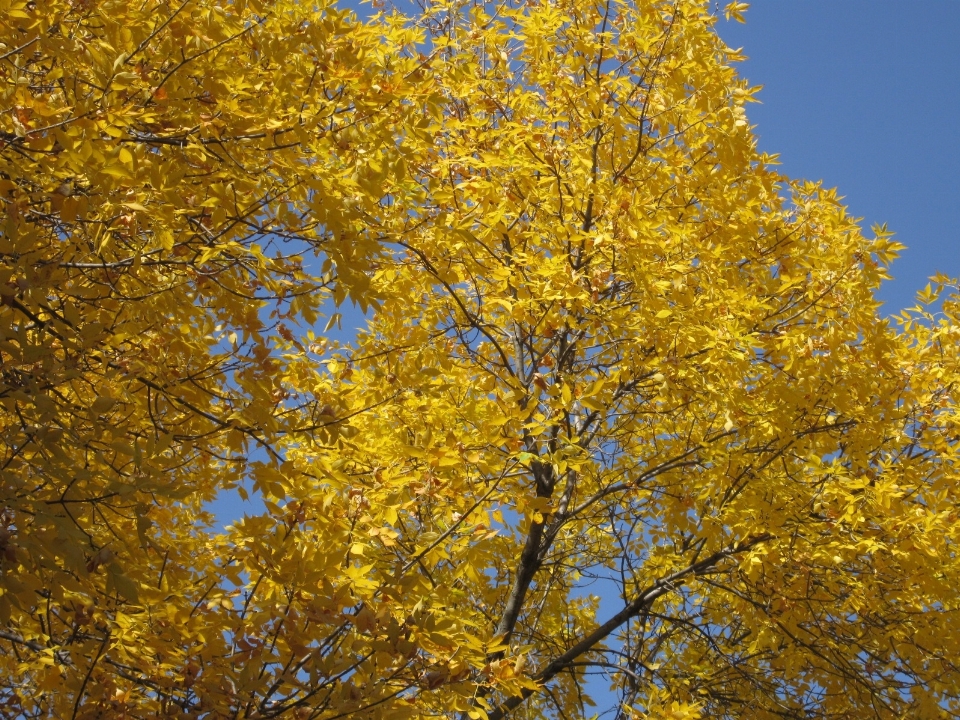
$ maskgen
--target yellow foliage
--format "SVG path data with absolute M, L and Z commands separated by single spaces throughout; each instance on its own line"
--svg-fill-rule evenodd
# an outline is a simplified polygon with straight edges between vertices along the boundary
M 362 21 L 325 0 L 0 1 L 0 632 L 0 707 L 12 717 L 583 718 L 596 700 L 646 718 L 921 718 L 960 712 L 957 475 L 960 303 L 952 280 L 938 276 L 896 325 L 881 317 L 874 293 L 900 247 L 882 226 L 866 237 L 830 189 L 784 178 L 757 148 L 744 109 L 755 93 L 731 67 L 740 56 L 717 38 L 713 5 L 695 0 L 432 2 L 411 18 L 384 12 Z M 217 493 L 253 491 L 264 507 L 217 533 L 206 508 Z M 327 336 L 343 319 L 330 306 L 350 300 L 369 313 L 369 325 L 347 346 Z M 739 20 L 746 2 L 724 8 Z

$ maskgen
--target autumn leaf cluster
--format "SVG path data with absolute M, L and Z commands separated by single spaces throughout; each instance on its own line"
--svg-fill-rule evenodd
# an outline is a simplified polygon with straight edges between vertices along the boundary
M 830 189 L 785 178 L 757 148 L 745 110 L 756 94 L 734 71 L 741 54 L 719 40 L 715 7 L 697 0 L 433 2 L 408 17 L 387 11 L 362 20 L 332 4 L 266 0 L 0 1 L 0 669 L 0 707 L 14 717 L 536 718 L 589 716 L 594 699 L 624 718 L 936 718 L 960 715 L 957 478 L 958 303 L 951 280 L 940 276 L 899 319 L 886 319 L 874 295 L 899 247 L 884 227 L 865 234 Z M 250 513 L 221 529 L 209 513 L 211 500 L 234 493 L 252 497 Z M 338 304 L 355 303 L 369 321 L 349 344 L 332 339 Z M 729 3 L 727 15 L 741 20 L 746 3 Z

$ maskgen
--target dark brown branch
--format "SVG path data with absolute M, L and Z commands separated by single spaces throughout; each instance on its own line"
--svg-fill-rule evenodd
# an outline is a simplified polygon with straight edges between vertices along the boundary
M 712 554 L 665 578 L 659 579 L 616 614 L 599 626 L 569 649 L 546 665 L 533 679 L 542 684 L 547 683 L 558 674 L 572 665 L 583 655 L 625 623 L 647 611 L 657 599 L 671 592 L 691 578 L 712 571 L 720 561 L 748 550 L 755 546 L 772 538 L 769 532 L 752 536 L 730 547 Z M 510 698 L 488 715 L 488 720 L 501 720 L 537 691 L 525 688 L 521 694 Z

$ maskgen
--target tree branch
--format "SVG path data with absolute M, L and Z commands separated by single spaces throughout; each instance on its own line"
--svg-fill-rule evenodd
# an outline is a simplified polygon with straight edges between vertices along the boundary
M 719 561 L 746 551 L 759 544 L 772 538 L 772 534 L 764 533 L 752 536 L 734 545 L 693 563 L 685 568 L 655 582 L 621 610 L 586 636 L 565 652 L 546 665 L 534 678 L 538 683 L 544 684 L 575 663 L 577 659 L 607 637 L 615 630 L 633 618 L 638 616 L 651 607 L 656 600 L 674 590 L 688 579 L 711 571 Z M 520 705 L 536 691 L 525 688 L 520 695 L 511 697 L 488 715 L 488 720 L 501 720 Z

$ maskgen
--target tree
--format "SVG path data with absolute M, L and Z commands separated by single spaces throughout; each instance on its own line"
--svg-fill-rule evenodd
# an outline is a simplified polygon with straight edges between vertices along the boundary
M 217 3 L 182 0 L 175 2 L 5 2 L 2 15 L 2 158 L 0 181 L 5 220 L 0 241 L 0 350 L 2 354 L 2 590 L 0 616 L 5 640 L 2 702 L 24 716 L 120 712 L 128 685 L 153 696 L 136 713 L 177 702 L 190 671 L 194 640 L 188 619 L 198 613 L 226 559 L 209 556 L 210 533 L 202 526 L 204 503 L 251 471 L 247 456 L 256 448 L 276 460 L 275 442 L 298 411 L 284 404 L 281 361 L 272 357 L 274 341 L 298 321 L 312 325 L 326 297 L 370 302 L 365 269 L 381 248 L 369 212 L 389 224 L 390 210 L 377 207 L 381 192 L 405 172 L 400 136 L 416 127 L 417 58 L 389 51 L 412 37 L 399 26 L 362 25 L 326 6 L 251 2 Z
M 575 717 L 585 716 L 597 684 L 611 686 L 616 717 L 934 717 L 958 715 L 956 407 L 950 394 L 957 374 L 957 300 L 942 277 L 895 326 L 881 316 L 874 292 L 899 247 L 882 227 L 866 238 L 830 190 L 785 179 L 756 148 L 743 107 L 754 95 L 730 66 L 740 55 L 718 39 L 707 2 L 430 3 L 414 18 L 382 14 L 362 23 L 328 6 L 160 1 L 156 6 L 10 3 L 3 28 L 4 98 L 2 296 L 4 524 L 0 606 L 5 708 L 27 717 Z M 324 300 L 350 297 L 374 312 L 354 344 L 338 348 L 315 325 Z M 216 534 L 203 506 L 246 477 L 264 500 L 264 511 Z

